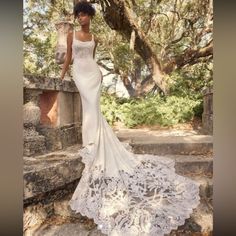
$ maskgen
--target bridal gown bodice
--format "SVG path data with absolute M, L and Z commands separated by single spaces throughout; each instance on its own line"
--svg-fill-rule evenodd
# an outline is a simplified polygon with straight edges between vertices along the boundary
M 99 102 L 100 91 L 101 77 L 100 70 L 93 56 L 93 52 L 95 45 L 93 37 L 91 41 L 81 41 L 76 38 L 74 33 L 72 48 L 73 64 L 73 78 L 79 90 L 82 102 L 83 112 L 83 127 L 89 127 L 89 131 L 83 130 L 82 134 L 83 136 L 83 145 L 85 146 L 88 144 L 93 142 L 98 128 L 98 119 L 90 119 L 90 116 L 95 118 L 99 111 L 99 106 L 98 102 Z
M 184 223 L 185 219 L 189 218 L 193 210 L 199 203 L 199 185 L 191 179 L 175 174 L 174 161 L 163 156 L 152 155 L 148 154 L 134 154 L 130 146 L 120 142 L 102 114 L 100 107 L 101 83 L 101 73 L 98 65 L 93 57 L 93 52 L 95 45 L 94 38 L 90 41 L 84 42 L 76 39 L 74 33 L 72 46 L 73 60 L 73 79 L 80 93 L 82 105 L 82 138 L 83 144 L 82 148 L 78 151 L 78 155 L 82 157 L 82 161 L 85 165 L 81 178 L 77 186 L 69 203 L 71 209 L 93 219 L 102 232 L 110 236 L 163 236 Z

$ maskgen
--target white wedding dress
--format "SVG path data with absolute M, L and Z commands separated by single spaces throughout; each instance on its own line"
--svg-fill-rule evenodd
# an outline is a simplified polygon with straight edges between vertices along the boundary
M 112 236 L 158 236 L 166 234 L 184 223 L 199 203 L 199 185 L 191 179 L 175 174 L 174 161 L 165 157 L 161 156 L 145 154 L 133 154 L 129 145 L 126 146 L 121 143 L 103 116 L 100 109 L 101 73 L 98 65 L 93 57 L 93 51 L 95 44 L 94 39 L 85 42 L 76 39 L 74 33 L 72 49 L 74 59 L 73 66 L 73 79 L 80 93 L 82 104 L 82 132 L 83 148 L 77 152 L 82 158 L 85 167 L 78 185 L 74 192 L 69 204 L 71 209 L 93 219 L 103 233 Z

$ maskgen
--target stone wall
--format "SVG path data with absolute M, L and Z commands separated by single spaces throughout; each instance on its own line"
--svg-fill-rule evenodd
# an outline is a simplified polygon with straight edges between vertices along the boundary
M 23 96 L 24 102 L 23 108 L 24 134 L 24 156 L 36 156 L 48 152 L 62 149 L 72 145 L 77 144 L 82 142 L 81 126 L 82 114 L 82 108 L 79 93 L 73 80 L 64 80 L 62 81 L 58 78 L 50 78 L 41 76 L 25 75 L 23 78 L 23 86 L 24 92 Z

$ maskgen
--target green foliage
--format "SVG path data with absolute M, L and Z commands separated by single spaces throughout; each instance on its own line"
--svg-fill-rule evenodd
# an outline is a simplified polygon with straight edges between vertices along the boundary
M 31 37 L 31 40 L 28 40 L 28 44 L 27 47 L 31 47 L 31 51 L 28 52 L 26 49 L 24 52 L 24 73 L 29 74 L 37 74 L 51 76 L 55 75 L 60 70 L 59 66 L 55 62 L 54 56 L 55 54 L 56 37 L 56 33 L 54 32 L 53 31 L 50 35 L 45 38 L 43 38 Z
M 135 55 L 135 53 L 129 49 L 129 45 L 126 43 L 120 43 L 119 45 L 114 48 L 113 53 L 115 59 L 114 62 L 115 63 L 117 67 L 122 68 L 122 71 L 126 71 L 127 73 L 131 71 L 132 71 L 134 57 Z
M 213 81 L 212 74 L 212 64 L 199 63 L 190 67 L 183 68 L 182 70 L 177 70 L 167 77 L 171 86 L 170 89 L 170 95 L 166 97 L 163 97 L 158 94 L 154 95 L 148 95 L 143 98 L 120 98 L 105 92 L 102 93 L 101 102 L 101 108 L 103 113 L 111 125 L 118 120 L 126 126 L 131 128 L 140 125 L 156 125 L 169 126 L 180 123 L 183 123 L 191 120 L 195 117 L 201 118 L 203 111 L 203 97 L 202 93 L 204 88 L 212 86 Z
M 194 100 L 187 96 L 185 97 L 180 97 L 173 95 L 165 98 L 158 95 L 150 95 L 144 98 L 121 99 L 111 94 L 103 93 L 101 99 L 101 109 L 104 115 L 108 121 L 111 125 L 118 121 L 122 122 L 126 127 L 132 128 L 138 125 L 155 125 L 168 126 L 189 121 L 196 115 L 199 115 L 202 105 L 201 100 Z
M 174 5 L 173 0 L 153 1 L 138 0 L 136 1 L 127 0 L 126 2 L 129 6 L 133 17 L 138 26 L 145 36 L 154 54 L 159 58 L 162 65 L 171 61 L 171 58 L 180 55 L 188 48 L 200 48 L 204 40 L 195 40 L 197 34 L 198 36 L 205 27 L 211 28 L 211 26 L 207 26 L 208 18 L 207 9 L 208 11 L 208 1 L 202 0 L 196 0 L 176 1 Z M 24 0 L 24 28 L 23 32 L 24 42 L 24 73 L 30 73 L 51 76 L 59 76 L 60 69 L 55 60 L 56 33 L 55 23 L 63 17 L 65 12 L 72 13 L 73 7 L 73 1 L 68 1 Z M 97 13 L 91 24 L 91 32 L 99 38 L 99 44 L 96 50 L 96 56 L 99 62 L 108 68 L 114 73 L 123 73 L 129 76 L 133 76 L 136 70 L 135 59 L 141 57 L 135 52 L 129 49 L 129 40 L 117 31 L 111 29 L 104 19 L 101 10 L 101 4 L 96 4 Z M 188 65 L 189 74 L 188 77 L 193 78 L 200 83 L 204 83 L 204 74 L 201 78 L 190 75 L 196 73 L 191 69 L 196 67 L 192 65 Z M 146 76 L 150 71 L 146 74 L 147 66 L 144 61 L 139 65 L 142 75 L 141 80 L 145 79 Z M 209 40 L 212 36 L 212 33 L 208 33 L 204 38 Z M 185 83 L 184 87 L 188 82 L 179 80 L 178 84 Z M 79 22 L 75 22 L 76 29 Z
M 111 95 L 105 92 L 103 92 L 101 98 L 101 109 L 103 113 L 104 114 L 105 114 L 107 121 L 111 124 L 112 124 L 117 120 L 116 113 L 119 108 L 119 103 L 117 98 L 113 95 Z
M 213 85 L 212 64 L 213 63 L 199 63 L 189 67 L 184 68 L 181 70 L 176 70 L 168 76 L 167 80 L 169 81 L 170 87 L 170 94 L 181 97 L 180 96 L 184 97 L 187 96 L 191 97 L 193 99 L 202 99 L 202 95 L 203 89 L 207 87 L 211 87 Z
M 57 41 L 57 33 L 56 29 L 55 24 L 61 18 L 64 9 L 72 9 L 72 2 L 56 1 L 51 2 L 43 0 L 38 1 L 34 0 L 24 0 L 23 35 L 24 43 L 23 47 L 24 57 L 23 69 L 25 74 L 36 74 L 48 76 L 55 76 L 59 75 L 61 69 L 56 62 L 54 57 L 55 55 L 55 49 Z
M 212 68 L 212 60 L 207 60 L 193 64 L 190 63 L 166 76 L 166 79 L 170 85 L 170 94 L 167 98 L 156 95 L 149 95 L 144 98 L 133 98 L 129 99 L 116 97 L 107 93 L 103 93 L 101 99 L 101 108 L 109 123 L 112 124 L 117 121 L 121 121 L 128 127 L 133 127 L 144 124 L 149 125 L 153 125 L 157 124 L 167 126 L 191 120 L 195 116 L 201 117 L 203 111 L 202 94 L 203 89 L 212 85 L 213 81 Z M 153 1 L 138 0 L 136 1 L 126 0 L 132 12 L 132 16 L 148 42 L 152 51 L 160 61 L 162 66 L 183 53 L 187 49 L 198 49 L 205 45 L 212 37 L 212 32 L 208 33 L 203 38 L 198 38 L 204 28 L 212 28 L 211 23 L 209 26 L 208 5 L 208 1 L 202 0 L 196 0 L 176 1 L 174 5 L 173 0 Z M 36 74 L 50 76 L 58 76 L 61 70 L 56 63 L 54 58 L 57 35 L 55 23 L 62 18 L 63 11 L 72 12 L 73 6 L 73 1 L 66 1 L 24 0 L 24 28 L 23 32 L 24 42 L 24 72 L 28 74 Z M 97 13 L 91 24 L 91 32 L 99 38 L 99 44 L 96 50 L 96 55 L 97 59 L 102 65 L 110 70 L 110 74 L 120 73 L 132 77 L 138 68 L 141 72 L 141 82 L 150 72 L 147 68 L 146 64 L 135 51 L 130 50 L 129 40 L 117 31 L 111 29 L 104 19 L 101 10 L 101 5 L 96 3 Z M 141 60 L 137 67 L 135 62 L 137 58 Z M 79 22 L 75 22 L 76 30 Z

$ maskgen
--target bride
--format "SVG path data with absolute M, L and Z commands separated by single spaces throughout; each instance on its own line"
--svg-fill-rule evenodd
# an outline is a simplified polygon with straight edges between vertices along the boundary
M 90 22 L 95 13 L 94 7 L 88 2 L 83 1 L 76 4 L 74 8 L 74 16 L 78 20 L 81 27 L 79 31 L 75 31 L 68 33 L 67 42 L 67 55 L 61 73 L 61 79 L 63 79 L 73 56 L 73 79 L 80 93 L 82 104 L 82 138 L 83 144 L 82 149 L 78 151 L 85 166 L 79 183 L 74 192 L 69 204 L 72 210 L 93 219 L 103 233 L 112 236 L 136 236 L 141 235 L 152 236 L 160 236 L 171 232 L 172 229 L 177 229 L 178 226 L 182 225 L 199 203 L 199 185 L 191 179 L 175 174 L 174 161 L 162 156 L 143 154 L 134 154 L 129 147 L 120 142 L 102 114 L 100 107 L 100 98 L 102 75 L 98 65 L 95 60 L 95 50 L 99 40 L 90 32 Z

